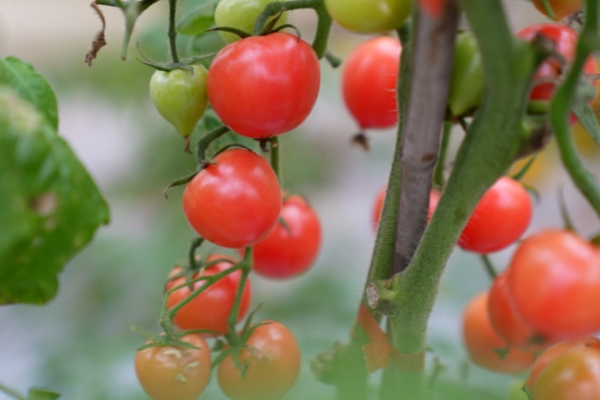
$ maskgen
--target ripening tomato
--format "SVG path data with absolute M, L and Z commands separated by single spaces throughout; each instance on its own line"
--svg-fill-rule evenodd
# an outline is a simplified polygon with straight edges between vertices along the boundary
M 458 243 L 462 249 L 479 253 L 488 253 L 503 249 L 520 238 L 529 225 L 532 215 L 532 202 L 527 192 L 520 183 L 508 177 L 502 177 L 489 189 L 479 201 L 460 236 Z
M 498 335 L 509 346 L 527 352 L 538 352 L 551 345 L 556 341 L 535 332 L 532 328 L 527 325 L 518 314 L 515 308 L 508 289 L 506 272 L 496 278 L 489 291 L 488 309 L 491 326 Z
M 451 79 L 448 97 L 448 104 L 451 114 L 458 117 L 469 112 L 473 109 L 478 106 L 483 95 L 484 83 L 484 74 L 480 51 L 475 37 L 471 31 L 466 31 L 458 34 L 456 38 L 455 52 Z
M 544 0 L 533 0 L 533 4 L 540 12 L 548 17 L 557 21 L 561 20 L 566 17 L 578 11 L 582 6 L 584 0 L 547 0 L 549 5 L 552 10 L 554 14 L 554 19 L 549 15 L 544 6 Z
M 377 231 L 378 226 L 386 194 L 387 186 L 381 189 L 378 194 L 373 208 L 372 218 L 374 230 Z M 441 194 L 435 190 L 430 191 L 429 205 L 428 216 L 428 220 L 430 220 L 436 208 L 440 198 Z
M 437 18 L 441 15 L 444 8 L 448 0 L 419 0 L 418 3 L 420 8 L 432 17 Z
M 163 118 L 172 123 L 182 137 L 187 137 L 192 133 L 198 121 L 204 113 L 208 103 L 207 90 L 207 70 L 201 65 L 191 65 L 193 72 L 183 69 L 176 69 L 169 72 L 159 71 L 155 71 L 150 82 L 150 92 L 153 103 Z
M 343 27 L 349 30 L 360 33 L 375 33 L 387 31 L 399 28 L 410 14 L 411 8 L 411 0 L 325 0 L 325 5 L 333 20 Z
M 233 307 L 242 272 L 238 270 L 217 281 L 179 310 L 172 321 L 182 330 L 210 330 L 222 335 L 228 332 L 227 319 Z M 207 258 L 208 262 L 219 259 L 226 259 L 232 262 L 223 261 L 204 269 L 193 276 L 193 280 L 202 276 L 211 276 L 224 271 L 234 265 L 235 261 L 229 257 L 222 255 L 213 255 Z M 200 281 L 191 285 L 193 289 L 187 285 L 173 292 L 167 299 L 167 307 L 172 308 L 187 297 L 194 291 L 205 285 L 205 281 Z M 246 279 L 239 309 L 238 320 L 242 319 L 248 311 L 251 299 L 251 288 L 250 281 Z M 185 277 L 172 279 L 166 284 L 165 291 L 185 283 Z M 182 270 L 176 266 L 169 276 L 174 276 Z
M 260 326 L 254 330 L 246 342 L 246 348 L 240 352 L 240 365 L 248 365 L 244 376 L 235 364 L 231 355 L 226 358 L 219 364 L 217 374 L 219 385 L 225 394 L 232 400 L 278 400 L 292 387 L 296 380 L 300 369 L 300 352 L 298 344 L 293 334 L 281 323 L 273 321 L 263 321 L 264 325 Z
M 521 373 L 528 369 L 533 363 L 534 359 L 534 355 L 530 353 L 526 353 L 510 347 L 496 334 L 489 321 L 488 308 L 488 293 L 484 292 L 479 294 L 469 302 L 465 308 L 463 316 L 463 334 L 464 342 L 472 362 L 486 369 L 497 372 L 511 374 Z
M 396 91 L 399 69 L 401 46 L 398 38 L 381 36 L 367 41 L 358 46 L 347 58 L 342 77 L 343 95 L 346 106 L 362 129 L 373 128 L 386 128 L 394 126 L 398 120 Z
M 154 400 L 196 400 L 204 390 L 209 380 L 211 369 L 211 355 L 210 348 L 204 339 L 199 334 L 187 334 L 181 340 L 191 344 L 199 349 L 194 349 L 165 346 L 147 348 L 136 353 L 135 360 L 135 370 L 139 383 L 150 398 Z
M 281 192 L 277 177 L 270 165 L 260 156 L 250 150 L 234 148 L 225 151 L 216 156 L 214 160 L 216 164 L 211 164 L 198 173 L 187 186 L 183 195 L 183 210 L 188 222 L 199 235 L 217 245 L 229 248 L 238 248 L 250 246 L 267 236 L 277 221 L 281 207 Z
M 540 354 L 536 360 L 531 370 L 525 385 L 531 390 L 535 384 L 541 372 L 558 357 L 574 349 L 581 348 L 593 348 L 597 351 L 600 351 L 600 340 L 591 336 L 584 337 L 559 343 L 549 348 Z
M 274 0 L 220 0 L 217 5 L 214 15 L 216 27 L 232 27 L 246 32 L 251 34 L 253 32 L 255 23 L 258 17 L 268 4 L 274 2 Z M 240 37 L 232 33 L 218 31 L 226 42 L 231 43 L 240 40 Z M 279 18 L 275 26 L 276 27 L 283 25 L 287 23 L 287 12 L 284 12 Z M 271 21 L 274 18 L 268 18 L 267 23 Z
M 568 339 L 590 334 L 600 329 L 600 254 L 598 249 L 572 232 L 557 230 L 547 230 L 534 235 L 524 240 L 514 254 L 508 270 L 508 286 L 516 309 L 524 322 L 540 333 L 559 339 Z
M 281 134 L 290 131 L 302 123 L 310 113 L 316 101 L 320 83 L 320 66 L 315 53 L 309 44 L 293 35 L 281 31 L 263 36 L 254 36 L 240 40 L 225 47 L 217 54 L 212 62 L 208 79 L 208 98 L 214 110 L 226 126 L 241 135 L 253 138 L 264 138 Z
M 552 24 L 536 24 L 528 27 L 518 32 L 517 36 L 525 40 L 533 40 L 537 34 L 542 35 L 554 42 L 556 53 L 564 58 L 567 63 L 572 63 L 574 59 L 578 35 L 576 31 L 566 25 Z M 556 88 L 556 83 L 551 81 L 561 78 L 566 72 L 558 60 L 549 58 L 539 67 L 534 76 L 534 81 L 539 80 L 551 80 L 536 84 L 532 89 L 530 95 L 530 99 L 536 101 L 547 101 L 551 99 Z M 586 62 L 583 69 L 583 73 L 588 74 L 595 74 L 596 70 L 593 56 L 590 56 Z M 570 114 L 570 124 L 573 125 L 578 121 L 574 114 Z
M 253 258 L 253 270 L 263 276 L 275 279 L 284 279 L 294 277 L 305 272 L 313 263 L 318 253 L 321 242 L 321 228 L 318 216 L 311 206 L 300 196 L 293 195 L 286 198 L 283 202 L 280 219 L 284 222 L 279 221 L 266 238 L 254 245 Z M 242 249 L 239 254 L 244 254 Z
M 542 371 L 531 391 L 531 400 L 598 400 L 600 397 L 600 351 L 596 348 L 581 347 L 569 351 L 559 356 Z

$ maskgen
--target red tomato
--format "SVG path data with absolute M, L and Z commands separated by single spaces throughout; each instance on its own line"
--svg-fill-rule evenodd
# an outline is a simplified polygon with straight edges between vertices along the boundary
M 532 216 L 532 205 L 531 200 L 527 192 L 520 183 L 508 177 L 502 177 L 488 190 L 480 200 L 468 221 L 459 239 L 458 243 L 462 249 L 480 253 L 488 253 L 502 249 L 516 241 L 526 231 Z
M 584 0 L 547 0 L 550 7 L 554 13 L 554 20 L 557 21 L 561 20 L 569 15 L 574 13 L 578 11 L 582 6 Z M 533 0 L 534 6 L 543 14 L 550 18 L 543 4 L 543 0 Z
M 600 397 L 600 350 L 596 348 L 581 347 L 571 350 L 559 356 L 541 373 L 533 387 L 531 393 L 532 400 L 598 400 Z
M 504 341 L 511 347 L 527 352 L 538 352 L 551 345 L 553 340 L 536 333 L 533 329 L 523 322 L 522 318 L 518 315 L 509 292 L 507 282 L 507 274 L 503 273 L 495 279 L 489 293 L 488 310 L 491 325 L 500 338 Z
M 316 101 L 320 83 L 320 72 L 318 59 L 309 44 L 295 36 L 279 32 L 263 36 L 248 37 L 228 45 L 217 54 L 210 67 L 208 78 L 208 98 L 214 110 L 226 126 L 241 135 L 253 138 L 264 138 L 288 132 L 304 121 L 311 111 Z
M 399 68 L 401 45 L 397 38 L 381 36 L 360 44 L 347 58 L 342 77 L 343 95 L 347 107 L 362 129 L 373 128 L 386 128 L 394 126 L 398 120 L 396 90 Z
M 282 279 L 294 277 L 305 272 L 313 263 L 318 253 L 321 242 L 321 228 L 318 216 L 302 197 L 294 195 L 284 200 L 280 217 L 287 226 L 279 222 L 265 239 L 254 245 L 253 258 L 253 270 L 263 276 L 275 279 Z M 239 254 L 244 254 L 242 249 Z
M 463 314 L 463 338 L 471 360 L 476 364 L 486 369 L 501 373 L 514 374 L 523 372 L 529 368 L 534 360 L 534 356 L 529 353 L 525 353 L 513 348 L 509 348 L 507 344 L 497 335 L 490 324 L 488 312 L 488 293 L 484 292 L 479 294 L 468 303 Z
M 211 369 L 211 359 L 210 348 L 202 336 L 195 334 L 190 334 L 183 337 L 182 340 L 199 348 L 191 349 L 165 346 L 153 347 L 137 352 L 135 358 L 135 371 L 141 386 L 152 400 L 196 400 L 204 390 L 209 380 Z
M 552 24 L 536 24 L 528 27 L 518 32 L 517 36 L 525 40 L 532 40 L 538 34 L 550 39 L 555 44 L 557 53 L 565 59 L 568 63 L 572 63 L 574 59 L 576 46 L 578 38 L 578 33 L 566 25 Z M 534 80 L 549 79 L 559 79 L 565 72 L 559 62 L 555 59 L 547 59 L 539 68 L 534 76 Z M 544 82 L 535 85 L 531 91 L 530 96 L 530 100 L 550 100 L 555 92 L 556 84 L 552 82 Z M 583 72 L 589 74 L 595 74 L 596 70 L 593 56 L 590 56 L 585 64 Z M 571 113 L 570 118 L 571 126 L 577 122 L 577 118 Z
M 228 332 L 227 319 L 232 309 L 242 272 L 238 270 L 219 280 L 184 306 L 174 317 L 174 323 L 182 330 L 200 329 L 209 330 L 223 334 Z M 186 286 L 173 292 L 167 300 L 167 305 L 170 309 L 187 297 L 195 290 L 205 285 L 204 281 L 200 281 L 193 284 L 193 290 Z M 238 321 L 244 317 L 248 310 L 251 299 L 251 288 L 250 281 L 246 279 L 239 309 Z M 227 262 L 221 262 L 204 269 L 198 274 L 194 275 L 193 279 L 203 276 L 212 276 L 229 268 L 234 264 Z M 166 290 L 185 283 L 185 277 L 181 277 L 168 281 Z M 231 257 L 220 255 L 212 255 L 206 260 L 228 259 L 235 263 Z M 181 271 L 181 267 L 176 267 L 169 276 L 174 276 Z M 208 334 L 204 336 L 212 336 Z
M 231 248 L 247 247 L 266 237 L 277 221 L 281 207 L 281 191 L 276 174 L 264 159 L 251 151 L 243 149 L 229 149 L 215 157 L 215 165 L 209 165 L 194 177 L 185 190 L 183 196 L 183 211 L 189 223 L 199 235 L 219 246 Z
M 244 378 L 234 363 L 232 356 L 228 356 L 219 364 L 217 374 L 219 384 L 224 393 L 232 400 L 278 400 L 292 387 L 299 373 L 300 367 L 300 351 L 296 340 L 292 333 L 282 324 L 274 321 L 262 321 L 268 324 L 256 328 L 247 341 L 245 349 L 241 351 L 239 360 L 242 365 L 248 365 Z
M 385 198 L 387 186 L 381 189 L 377 195 L 373 210 L 372 217 L 373 225 L 376 232 L 377 230 Z M 441 194 L 435 190 L 432 190 L 430 193 L 429 203 L 428 220 L 430 220 L 437 205 L 439 201 Z
M 558 357 L 572 350 L 579 348 L 593 348 L 600 352 L 600 340 L 594 337 L 588 336 L 582 338 L 571 340 L 557 344 L 549 348 L 539 355 L 534 364 L 531 370 L 528 378 L 525 384 L 529 389 L 532 389 L 536 382 L 541 372 Z
M 427 12 L 431 16 L 437 18 L 440 16 L 446 4 L 447 0 L 419 0 L 419 7 L 423 10 Z
M 539 233 L 524 240 L 515 253 L 508 270 L 508 284 L 516 309 L 526 323 L 540 333 L 560 339 L 568 339 L 590 334 L 600 329 L 600 253 L 595 247 L 572 232 L 556 230 L 550 230 Z

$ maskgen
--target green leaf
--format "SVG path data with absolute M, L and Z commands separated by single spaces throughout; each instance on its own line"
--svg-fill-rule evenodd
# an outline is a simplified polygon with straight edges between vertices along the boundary
M 182 34 L 194 36 L 199 35 L 203 33 L 214 24 L 214 12 L 217 1 L 209 1 L 195 8 L 184 14 L 177 26 L 177 31 Z
M 109 221 L 109 210 L 96 185 L 71 149 L 39 112 L 10 88 L 0 86 L 0 211 L 0 297 L 0 304 L 21 303 L 44 304 L 56 295 L 58 288 L 57 275 L 66 263 L 91 240 L 97 228 Z
M 5 59 L 0 59 L 0 86 L 7 85 L 13 88 L 22 98 L 30 103 L 43 115 L 54 130 L 58 130 L 58 114 L 57 101 L 54 92 L 45 77 L 36 72 L 32 66 L 14 57 L 8 57 Z
M 589 104 L 585 103 L 580 103 L 575 106 L 572 111 L 574 112 L 578 119 L 580 123 L 594 141 L 600 146 L 600 126 L 596 117 L 594 113 Z
M 35 389 L 31 389 L 28 394 L 27 399 L 28 400 L 55 400 L 59 398 L 60 398 L 60 394 L 53 392 L 43 390 Z

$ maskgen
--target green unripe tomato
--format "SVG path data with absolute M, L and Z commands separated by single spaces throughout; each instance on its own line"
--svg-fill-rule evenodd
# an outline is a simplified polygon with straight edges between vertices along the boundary
M 470 32 L 463 32 L 457 35 L 453 68 L 449 92 L 449 106 L 451 114 L 457 117 L 462 115 L 473 108 L 479 105 L 483 94 L 484 82 L 484 75 L 480 52 L 474 35 Z
M 253 32 L 254 27 L 256 20 L 267 5 L 276 0 L 220 0 L 215 11 L 215 22 L 218 27 L 233 27 L 249 33 Z M 231 43 L 240 39 L 240 37 L 231 33 L 220 31 L 221 35 L 226 42 Z M 287 21 L 287 13 L 283 13 L 277 22 L 276 26 L 284 25 Z
M 333 20 L 343 27 L 351 31 L 362 33 L 376 33 L 395 29 L 401 26 L 409 15 L 411 10 L 411 0 L 325 0 L 326 7 Z
M 208 103 L 206 82 L 208 73 L 204 67 L 199 65 L 192 65 L 193 75 L 190 71 L 183 69 L 176 69 L 169 72 L 160 71 L 156 71 L 153 75 L 150 82 L 150 92 L 153 103 L 163 118 L 173 124 L 181 136 L 186 137 L 190 135 L 193 131 L 195 126 L 204 113 Z

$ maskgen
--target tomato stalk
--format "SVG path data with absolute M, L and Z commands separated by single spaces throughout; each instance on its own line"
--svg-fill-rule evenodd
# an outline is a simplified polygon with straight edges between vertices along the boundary
M 197 264 L 196 260 L 196 256 L 195 254 L 197 249 L 201 246 L 204 241 L 203 237 L 193 238 L 188 254 L 188 259 L 189 265 L 192 270 L 195 270 Z
M 176 20 L 176 14 L 177 0 L 169 0 L 169 28 L 168 32 L 169 42 L 170 49 L 172 62 L 175 64 L 179 63 L 179 59 L 177 50 L 176 37 L 177 39 Z
M 600 193 L 595 176 L 585 168 L 575 148 L 569 128 L 569 111 L 574 103 L 577 89 L 583 68 L 589 55 L 595 51 L 600 50 L 600 12 L 598 0 L 587 0 L 585 6 L 586 16 L 584 25 L 577 45 L 575 58 L 563 84 L 557 90 L 550 106 L 550 122 L 558 143 L 562 162 L 574 183 L 586 198 L 597 214 L 600 216 Z
M 125 11 L 129 6 L 130 2 L 124 2 L 120 0 L 96 0 L 95 3 L 99 5 L 117 7 Z M 139 15 L 151 6 L 160 0 L 141 0 L 136 3 Z
M 206 155 L 206 151 L 207 151 L 211 143 L 231 130 L 225 126 L 219 126 L 206 134 L 198 141 L 197 154 L 197 159 L 198 163 L 201 168 L 208 162 Z
M 241 271 L 241 277 L 237 289 L 233 306 L 229 315 L 227 322 L 229 327 L 228 338 L 230 342 L 233 346 L 237 345 L 241 343 L 241 339 L 236 330 L 236 325 L 238 321 L 238 316 L 243 293 L 248 276 L 252 268 L 252 259 L 253 247 L 246 247 L 243 260 L 239 263 Z
M 278 178 L 281 187 L 282 185 L 282 180 L 280 172 L 281 161 L 280 160 L 280 152 L 279 137 L 275 136 L 270 139 L 271 141 L 270 151 L 271 153 L 271 166 Z
M 493 282 L 496 278 L 497 278 L 498 274 L 495 268 L 488 255 L 484 254 L 480 254 L 480 259 L 482 262 L 488 275 Z
M 433 179 L 433 184 L 440 189 L 444 188 L 445 182 L 445 178 L 444 173 L 446 157 L 452 129 L 454 125 L 452 122 L 445 121 L 444 125 L 440 147 L 439 155 L 435 169 Z

